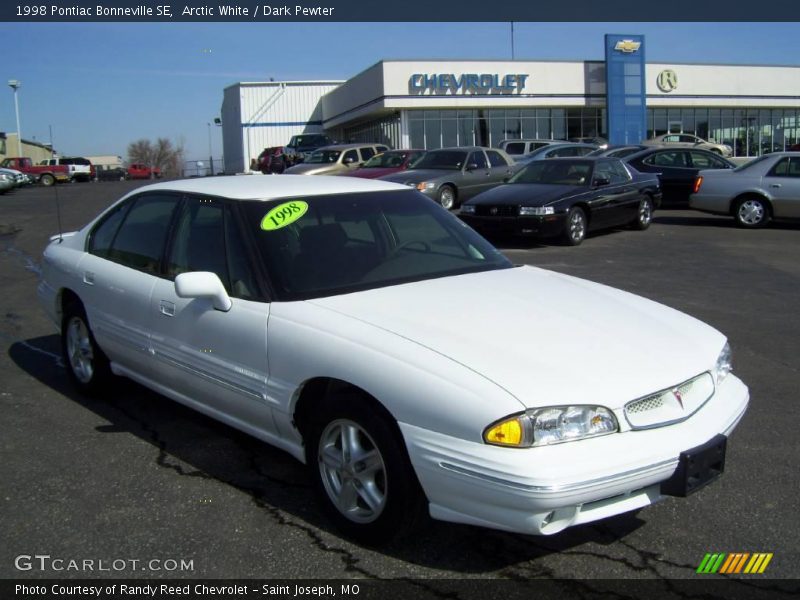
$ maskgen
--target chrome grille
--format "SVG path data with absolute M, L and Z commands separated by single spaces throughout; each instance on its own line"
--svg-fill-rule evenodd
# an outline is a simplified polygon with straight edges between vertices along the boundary
M 496 206 L 476 205 L 476 215 L 483 216 L 498 217 L 515 216 L 519 216 L 519 206 L 512 206 L 506 205 Z
M 660 426 L 681 421 L 687 418 L 702 407 L 714 394 L 714 383 L 711 374 L 706 372 L 674 386 L 629 402 L 623 407 L 626 418 L 633 429 L 640 429 Z
M 658 395 L 654 395 L 631 403 L 626 406 L 626 410 L 630 413 L 639 413 L 657 409 L 663 406 L 663 399 Z

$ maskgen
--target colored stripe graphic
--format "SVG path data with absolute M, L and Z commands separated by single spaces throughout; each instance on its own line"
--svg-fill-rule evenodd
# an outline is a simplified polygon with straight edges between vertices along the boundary
M 725 553 L 707 553 L 697 570 L 697 573 L 716 573 L 723 561 L 726 555 Z
M 752 557 L 744 571 L 744 573 L 760 574 L 765 572 L 767 566 L 773 557 L 773 553 L 755 553 Z
M 713 574 L 717 573 L 724 574 L 760 574 L 764 573 L 773 556 L 773 553 L 706 553 L 696 572 L 703 574 Z

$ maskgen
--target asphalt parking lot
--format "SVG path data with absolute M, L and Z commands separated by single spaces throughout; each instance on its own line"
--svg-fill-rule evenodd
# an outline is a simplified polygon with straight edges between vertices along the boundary
M 778 225 L 755 232 L 735 228 L 732 220 L 683 210 L 657 212 L 653 226 L 645 233 L 622 230 L 592 235 L 578 248 L 502 241 L 498 244 L 512 260 L 579 276 L 648 297 L 693 315 L 728 334 L 734 353 L 734 370 L 751 388 L 751 409 L 729 441 L 725 476 L 688 499 L 671 498 L 640 512 L 568 530 L 554 537 L 529 537 L 434 521 L 415 539 L 401 541 L 377 551 L 342 540 L 317 509 L 303 466 L 287 455 L 123 379 L 106 399 L 83 398 L 69 387 L 59 353 L 58 336 L 36 301 L 39 255 L 49 236 L 57 231 L 56 192 L 64 231 L 78 228 L 109 203 L 142 182 L 112 182 L 25 189 L 0 197 L 0 384 L 1 436 L 0 578 L 73 577 L 330 578 L 478 578 L 526 580 L 533 578 L 697 578 L 696 569 L 706 552 L 774 552 L 765 578 L 800 578 L 800 528 L 797 466 L 800 462 L 797 355 L 800 348 L 800 225 Z M 17 570 L 15 557 L 39 553 L 70 560 L 191 561 L 192 569 L 168 570 L 130 566 L 109 572 Z

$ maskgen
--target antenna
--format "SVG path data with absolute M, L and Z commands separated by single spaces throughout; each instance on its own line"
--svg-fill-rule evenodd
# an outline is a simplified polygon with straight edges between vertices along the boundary
M 511 52 L 511 60 L 515 60 L 514 36 L 514 22 L 512 21 L 510 22 Z
M 63 241 L 63 232 L 60 208 L 60 205 L 58 189 L 58 182 L 56 179 L 53 185 L 55 196 L 55 200 L 57 216 L 57 220 L 59 241 Z M 50 140 L 50 144 L 51 152 L 52 153 L 54 149 L 53 138 L 52 125 L 49 125 Z

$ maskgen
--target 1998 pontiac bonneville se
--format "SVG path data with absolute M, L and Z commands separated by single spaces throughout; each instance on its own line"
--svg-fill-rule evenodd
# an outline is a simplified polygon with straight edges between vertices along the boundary
M 525 533 L 546 534 L 649 505 L 666 495 L 686 495 L 722 473 L 727 438 L 746 410 L 749 390 L 731 372 L 730 351 L 724 335 L 689 316 L 619 290 L 533 267 L 516 267 L 467 226 L 427 197 L 403 185 L 352 178 L 251 176 L 159 183 L 132 191 L 79 231 L 54 237 L 45 250 L 40 299 L 60 329 L 69 376 L 79 389 L 94 394 L 115 375 L 122 375 L 281 448 L 307 463 L 327 512 L 345 533 L 373 543 L 410 527 L 426 508 L 434 518 Z

